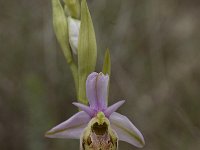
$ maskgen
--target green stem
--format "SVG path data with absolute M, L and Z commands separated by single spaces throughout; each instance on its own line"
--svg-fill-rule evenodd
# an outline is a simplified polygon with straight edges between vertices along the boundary
M 69 64 L 71 70 L 75 85 L 76 92 L 76 96 L 78 99 L 78 92 L 79 94 L 78 89 L 79 89 L 78 84 L 78 68 L 76 64 L 75 64 L 73 60 L 67 63 Z

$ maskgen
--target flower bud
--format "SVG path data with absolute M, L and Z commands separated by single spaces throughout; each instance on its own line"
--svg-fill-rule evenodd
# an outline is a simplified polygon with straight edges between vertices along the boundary
M 75 54 L 77 54 L 78 42 L 79 33 L 80 27 L 80 20 L 74 19 L 70 17 L 68 17 L 68 24 L 69 38 L 69 42 L 72 49 L 72 52 Z
M 68 15 L 73 17 L 74 18 L 79 19 L 80 17 L 80 4 L 79 0 L 64 0 L 65 4 L 65 10 L 66 10 Z
M 69 44 L 68 39 L 68 29 L 67 24 L 68 26 L 67 22 L 63 7 L 62 6 L 60 2 L 60 0 L 52 0 L 53 14 L 53 25 L 56 36 L 59 43 L 62 49 L 68 63 L 71 63 L 72 61 L 72 55 L 71 53 Z

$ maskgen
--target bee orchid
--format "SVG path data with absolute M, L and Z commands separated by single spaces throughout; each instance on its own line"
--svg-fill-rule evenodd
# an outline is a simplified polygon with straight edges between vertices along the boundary
M 118 140 L 124 141 L 129 143 L 137 147 L 143 147 L 145 143 L 143 136 L 141 133 L 126 116 L 120 114 L 115 111 L 126 101 L 122 100 L 108 107 L 107 104 L 108 90 L 109 76 L 102 73 L 93 72 L 87 77 L 86 84 L 86 94 L 89 102 L 89 106 L 83 105 L 84 104 L 74 102 L 73 104 L 78 107 L 82 111 L 80 111 L 75 114 L 70 118 L 62 123 L 53 128 L 46 133 L 46 137 L 53 138 L 61 138 L 80 139 L 80 149 L 85 150 L 116 150 L 118 147 Z

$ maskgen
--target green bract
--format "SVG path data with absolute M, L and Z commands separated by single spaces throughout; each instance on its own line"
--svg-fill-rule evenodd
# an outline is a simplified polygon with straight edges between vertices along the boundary
M 104 59 L 104 63 L 103 66 L 102 71 L 104 74 L 108 74 L 110 77 L 111 73 L 111 62 L 109 49 L 107 49 L 105 53 Z
M 59 0 L 52 0 L 53 12 L 53 25 L 54 29 L 57 39 L 60 44 L 66 58 L 68 63 L 72 61 L 72 56 L 68 40 L 68 26 L 66 17 L 63 9 Z
M 79 36 L 78 49 L 78 64 L 79 84 L 79 89 L 78 93 L 79 101 L 85 104 L 87 103 L 86 94 L 86 87 L 85 82 L 88 75 L 95 70 L 97 55 L 97 50 L 95 34 L 94 30 L 93 25 L 86 1 L 87 0 L 82 0 L 81 7 L 81 23 Z

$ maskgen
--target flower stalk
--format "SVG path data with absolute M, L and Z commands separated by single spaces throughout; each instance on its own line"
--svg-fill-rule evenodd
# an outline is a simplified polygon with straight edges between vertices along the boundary
M 53 25 L 56 36 L 59 43 L 63 52 L 67 62 L 69 66 L 73 76 L 75 84 L 76 91 L 78 91 L 78 68 L 75 62 L 70 48 L 69 41 L 68 25 L 64 10 L 59 0 L 52 0 L 53 16 Z
M 95 34 L 92 21 L 89 10 L 87 5 L 86 0 L 82 0 L 80 8 L 80 0 L 65 0 L 64 9 L 59 0 L 52 0 L 53 14 L 53 25 L 56 36 L 59 43 L 66 59 L 72 73 L 74 79 L 77 97 L 78 101 L 84 104 L 87 104 L 87 99 L 86 95 L 85 82 L 88 75 L 95 70 L 97 55 L 97 50 Z M 74 61 L 74 57 L 77 57 L 78 62 L 77 63 Z M 81 17 L 79 16 L 81 11 Z M 66 13 L 64 13 L 67 12 L 67 16 Z
M 81 110 L 62 123 L 56 126 L 47 132 L 44 136 L 51 138 L 59 138 L 80 139 L 80 150 L 118 150 L 118 141 L 124 141 L 135 146 L 140 148 L 144 146 L 145 142 L 142 134 L 127 117 L 116 112 L 118 108 L 124 104 L 124 100 L 119 101 L 108 107 L 109 80 L 111 75 L 111 63 L 109 50 L 106 51 L 102 70 L 100 73 L 94 72 L 97 58 L 97 48 L 94 28 L 86 0 L 81 0 L 81 5 L 79 0 L 64 0 L 64 6 L 61 5 L 60 0 L 52 0 L 53 12 L 53 25 L 56 36 L 72 73 L 75 83 L 77 98 L 77 102 L 72 103 Z M 77 62 L 75 61 L 75 57 L 77 57 Z

